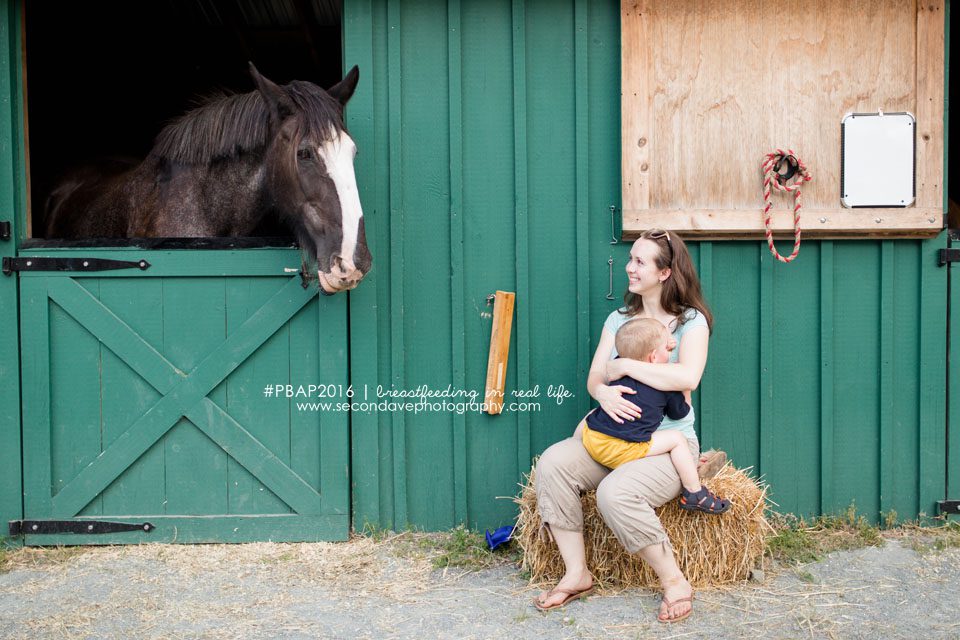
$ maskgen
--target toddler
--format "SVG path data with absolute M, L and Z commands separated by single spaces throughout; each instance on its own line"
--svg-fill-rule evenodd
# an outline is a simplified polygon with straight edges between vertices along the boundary
M 682 509 L 720 515 L 732 506 L 728 500 L 721 499 L 701 485 L 696 466 L 685 437 L 677 430 L 656 431 L 665 416 L 675 420 L 683 419 L 691 410 L 682 393 L 676 391 L 662 392 L 629 377 L 624 377 L 610 383 L 611 386 L 621 385 L 633 389 L 636 393 L 622 395 L 641 409 L 641 418 L 618 423 L 600 408 L 594 409 L 579 425 L 576 433 L 581 433 L 584 446 L 594 460 L 610 468 L 615 468 L 627 462 L 648 456 L 669 453 L 682 483 L 680 505 Z M 667 363 L 673 346 L 670 334 L 662 323 L 653 318 L 640 318 L 624 323 L 615 336 L 617 353 L 622 357 L 653 363 Z

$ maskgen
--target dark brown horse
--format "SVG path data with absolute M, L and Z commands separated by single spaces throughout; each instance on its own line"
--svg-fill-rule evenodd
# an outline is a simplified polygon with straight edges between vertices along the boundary
M 118 163 L 77 173 L 56 187 L 47 202 L 47 238 L 189 237 L 248 236 L 266 216 L 278 215 L 294 229 L 307 259 L 316 259 L 319 282 L 326 294 L 354 288 L 370 268 L 372 259 L 365 240 L 364 222 L 353 167 L 356 146 L 344 127 L 343 109 L 357 85 L 359 73 L 355 66 L 341 82 L 326 91 L 310 82 L 294 81 L 282 87 L 259 74 L 251 63 L 250 70 L 258 90 L 249 93 L 216 97 L 162 129 L 148 157 L 138 164 Z

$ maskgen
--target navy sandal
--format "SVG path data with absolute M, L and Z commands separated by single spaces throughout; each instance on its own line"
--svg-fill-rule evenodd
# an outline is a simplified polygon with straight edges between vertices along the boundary
M 699 511 L 711 514 L 721 514 L 725 512 L 732 506 L 729 500 L 719 498 L 703 485 L 700 490 L 696 492 L 690 492 L 683 488 L 680 499 L 680 508 L 692 511 Z

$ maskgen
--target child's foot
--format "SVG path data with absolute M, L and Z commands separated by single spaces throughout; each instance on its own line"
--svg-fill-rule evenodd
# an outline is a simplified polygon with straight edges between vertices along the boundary
M 692 511 L 700 511 L 711 514 L 721 514 L 727 511 L 731 506 L 731 501 L 719 498 L 703 485 L 700 490 L 692 493 L 683 487 L 680 499 L 680 508 Z

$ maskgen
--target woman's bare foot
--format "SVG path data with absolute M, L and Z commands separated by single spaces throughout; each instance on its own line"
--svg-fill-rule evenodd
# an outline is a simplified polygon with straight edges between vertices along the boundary
M 660 621 L 666 622 L 679 619 L 688 616 L 692 610 L 692 601 L 693 592 L 692 588 L 683 575 L 663 581 L 663 599 L 658 617 Z M 668 606 L 669 602 L 673 606 Z
M 562 602 L 569 597 L 568 593 L 559 592 L 558 590 L 563 589 L 570 591 L 585 591 L 591 588 L 593 584 L 593 577 L 585 568 L 582 572 L 568 573 L 563 576 L 554 589 L 552 595 L 549 590 L 543 592 L 536 598 L 541 608 L 549 608 Z

